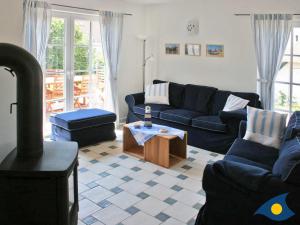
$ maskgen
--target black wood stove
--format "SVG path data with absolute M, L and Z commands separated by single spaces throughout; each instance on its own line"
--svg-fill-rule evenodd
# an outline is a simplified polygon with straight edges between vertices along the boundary
M 43 106 L 43 77 L 41 69 L 35 58 L 25 50 L 16 46 L 9 44 L 0 44 L 0 66 L 6 67 L 11 73 L 17 77 L 17 146 L 4 160 L 0 165 L 0 225 L 76 225 L 78 217 L 78 190 L 77 167 L 77 160 L 78 150 L 77 143 L 71 142 L 43 142 L 42 122 L 43 118 L 42 110 Z

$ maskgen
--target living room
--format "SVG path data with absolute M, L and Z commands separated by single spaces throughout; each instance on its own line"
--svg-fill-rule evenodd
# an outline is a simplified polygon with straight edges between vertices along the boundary
M 300 170 L 300 38 L 300 3 L 296 0 L 209 0 L 2 0 L 0 10 L 0 84 L 1 114 L 0 145 L 0 224 L 7 225 L 141 225 L 181 225 L 268 225 L 276 224 L 293 225 L 300 224 L 299 186 Z

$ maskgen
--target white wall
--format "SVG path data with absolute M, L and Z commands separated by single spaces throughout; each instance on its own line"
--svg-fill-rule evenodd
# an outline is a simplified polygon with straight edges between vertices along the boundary
M 236 13 L 262 13 L 269 12 L 292 13 L 300 13 L 300 7 L 299 0 L 183 0 L 172 4 L 154 5 L 147 8 L 147 31 L 149 38 L 148 54 L 153 53 L 156 58 L 155 63 L 148 66 L 148 77 L 153 78 L 157 77 L 161 79 L 185 83 L 191 83 L 209 85 L 224 89 L 242 91 L 256 91 L 256 64 L 249 17 L 239 17 L 232 15 Z M 225 58 L 210 58 L 206 57 L 206 44 L 224 44 L 225 48 Z M 202 53 L 201 57 L 192 57 L 184 55 L 184 43 L 198 43 L 202 45 Z M 198 36 L 190 36 L 186 33 L 185 28 L 188 20 L 198 18 L 200 22 L 200 31 Z M 181 56 L 167 55 L 164 52 L 164 47 L 165 43 L 181 43 Z
M 124 25 L 124 33 L 123 46 L 121 55 L 120 66 L 119 83 L 120 89 L 119 93 L 120 111 L 121 118 L 126 118 L 127 108 L 124 99 L 125 95 L 131 93 L 141 91 L 142 87 L 141 53 L 142 45 L 136 36 L 144 32 L 144 8 L 140 5 L 133 4 L 118 0 L 51 0 L 48 2 L 96 9 L 109 10 L 132 13 L 134 15 L 126 17 Z M 2 69 L 0 69 L 0 148 L 0 161 L 6 156 L 8 152 L 16 146 L 16 124 L 15 120 L 16 112 L 12 115 L 9 114 L 9 104 L 16 101 L 16 89 L 15 80 L 7 72 Z M 0 5 L 0 42 L 7 42 L 22 46 L 22 24 L 23 20 L 22 9 L 22 0 L 1 0 Z

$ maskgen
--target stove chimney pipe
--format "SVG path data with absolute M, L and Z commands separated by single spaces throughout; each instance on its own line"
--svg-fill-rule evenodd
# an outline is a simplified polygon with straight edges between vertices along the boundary
M 17 157 L 25 158 L 40 157 L 43 153 L 43 80 L 43 76 L 41 68 L 37 60 L 30 53 L 23 49 L 14 45 L 5 43 L 0 43 L 0 66 L 6 67 L 12 70 L 16 74 L 17 80 Z

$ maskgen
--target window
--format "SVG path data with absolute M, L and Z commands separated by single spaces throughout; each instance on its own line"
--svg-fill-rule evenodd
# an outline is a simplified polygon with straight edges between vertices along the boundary
M 46 124 L 45 128 L 45 132 L 49 131 L 49 116 L 54 113 L 93 107 L 101 107 L 104 103 L 104 60 L 101 46 L 100 25 L 97 16 L 86 16 L 68 13 L 63 13 L 55 12 L 52 19 L 50 35 L 46 55 L 44 89 L 44 110 Z
M 281 68 L 276 78 L 275 84 L 274 99 L 274 109 L 281 112 L 292 113 L 293 111 L 300 110 L 300 26 L 295 26 L 292 31 L 285 53 L 281 66 Z

